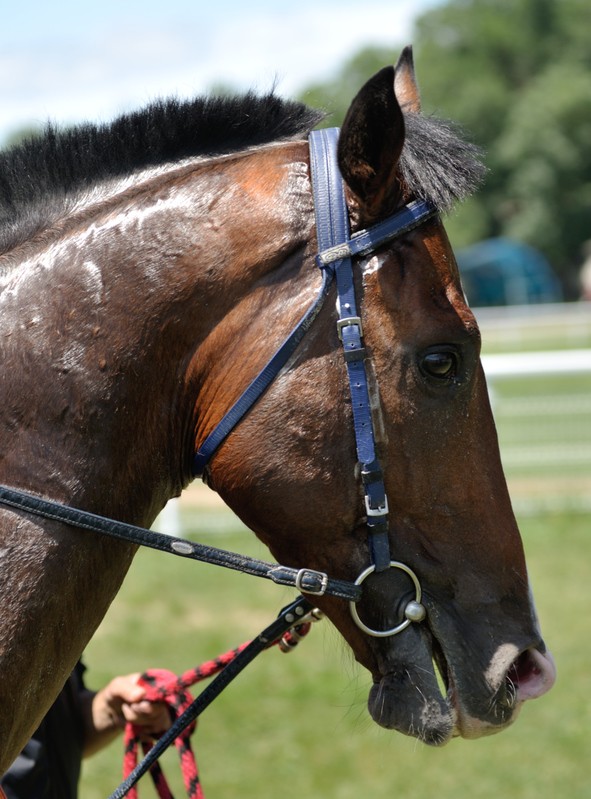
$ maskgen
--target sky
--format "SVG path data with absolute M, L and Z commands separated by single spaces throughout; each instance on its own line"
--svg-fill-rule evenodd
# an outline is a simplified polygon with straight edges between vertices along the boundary
M 35 0 L 19 3 L 3 1 L 0 35 L 0 147 L 10 134 L 30 125 L 42 125 L 48 120 L 66 124 L 83 120 L 108 121 L 118 114 L 164 96 L 186 97 L 201 94 L 220 84 L 239 89 L 269 90 L 276 82 L 279 94 L 292 96 L 312 82 L 329 79 L 349 57 L 366 45 L 391 46 L 393 64 L 402 46 L 412 42 L 413 19 L 442 0 L 299 0 L 290 4 L 276 0 L 158 0 L 103 0 L 99 3 L 87 3 L 82 0 Z

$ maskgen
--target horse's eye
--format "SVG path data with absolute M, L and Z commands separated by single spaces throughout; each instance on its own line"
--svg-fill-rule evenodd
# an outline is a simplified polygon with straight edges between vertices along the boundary
M 420 362 L 421 369 L 427 376 L 442 380 L 449 380 L 454 378 L 457 373 L 457 354 L 451 349 L 431 350 L 424 354 Z

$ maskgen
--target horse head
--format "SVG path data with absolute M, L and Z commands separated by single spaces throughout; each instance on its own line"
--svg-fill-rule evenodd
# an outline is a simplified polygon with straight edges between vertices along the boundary
M 408 565 L 421 582 L 426 618 L 394 636 L 368 635 L 366 630 L 388 631 L 400 624 L 415 587 L 405 571 L 397 567 L 368 576 L 357 611 L 362 624 L 355 624 L 344 602 L 326 597 L 317 600 L 352 647 L 358 661 L 373 674 L 369 711 L 378 723 L 438 745 L 457 735 L 476 737 L 503 729 L 514 720 L 524 700 L 543 694 L 554 682 L 554 664 L 542 640 L 530 592 L 523 549 L 506 486 L 482 367 L 478 326 L 463 294 L 457 266 L 441 221 L 436 218 L 356 262 L 356 270 L 378 454 L 383 469 L 389 506 L 389 538 L 392 560 Z M 308 565 L 346 579 L 355 579 L 369 564 L 367 521 L 355 448 L 350 400 L 332 308 L 320 316 L 300 351 L 219 451 L 208 469 L 207 479 L 283 563 Z M 404 52 L 396 68 L 383 69 L 362 88 L 350 107 L 340 135 L 338 157 L 352 222 L 358 231 L 382 219 L 423 193 L 445 211 L 450 201 L 464 192 L 478 170 L 450 129 L 437 128 L 422 117 L 410 49 Z M 431 178 L 421 179 L 415 172 L 430 168 Z

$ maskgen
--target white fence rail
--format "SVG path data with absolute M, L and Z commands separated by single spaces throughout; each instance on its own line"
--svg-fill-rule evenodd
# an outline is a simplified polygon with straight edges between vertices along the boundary
M 510 353 L 486 355 L 482 357 L 483 366 L 488 380 L 494 381 L 505 378 L 545 376 L 576 375 L 586 374 L 591 376 L 591 349 L 576 349 L 574 350 Z
M 591 302 L 575 302 L 573 303 L 547 304 L 524 306 L 510 306 L 499 308 L 474 308 L 486 347 L 500 352 L 519 351 L 526 349 L 559 349 L 563 350 L 591 346 Z
M 561 351 L 522 352 L 486 355 L 482 359 L 488 383 L 498 431 L 502 458 L 513 499 L 518 510 L 568 508 L 591 511 L 591 348 Z

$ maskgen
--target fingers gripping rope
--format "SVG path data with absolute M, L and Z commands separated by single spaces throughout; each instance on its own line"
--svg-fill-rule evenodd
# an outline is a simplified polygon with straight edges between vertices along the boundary
M 151 702 L 163 702 L 167 704 L 173 721 L 181 716 L 193 702 L 189 687 L 220 672 L 230 663 L 248 646 L 248 642 L 178 676 L 169 671 L 161 669 L 151 669 L 142 674 L 138 682 L 145 690 L 145 699 Z M 186 727 L 175 740 L 175 746 L 179 754 L 184 785 L 189 799 L 205 799 L 200 780 L 196 759 L 192 748 L 190 738 L 196 727 L 196 721 Z M 148 753 L 152 747 L 153 743 L 140 726 L 128 723 L 125 730 L 123 776 L 126 780 L 138 764 L 138 750 L 141 743 L 144 755 Z M 283 652 L 291 652 L 309 631 L 311 627 L 311 621 L 305 621 L 288 631 L 279 639 L 270 645 L 277 644 Z M 175 799 L 160 766 L 157 761 L 150 767 L 150 774 L 160 799 Z M 138 799 L 138 790 L 136 785 L 127 792 L 128 799 Z M 314 611 L 309 618 L 316 620 L 322 617 L 319 611 Z
M 150 669 L 140 676 L 139 683 L 145 690 L 145 699 L 152 702 L 165 702 L 168 706 L 173 720 L 177 718 L 191 705 L 193 698 L 188 687 L 221 671 L 247 644 L 243 645 L 184 673 L 180 677 L 169 671 L 161 669 Z M 196 726 L 196 722 L 192 722 L 179 736 L 174 742 L 179 754 L 184 783 L 189 799 L 203 799 L 204 795 L 200 783 L 196 759 L 192 749 L 190 738 Z M 124 778 L 129 776 L 138 763 L 138 749 L 140 742 L 145 755 L 153 745 L 139 726 L 128 724 L 125 731 Z M 163 799 L 174 799 L 164 775 L 159 765 L 155 763 L 150 772 L 159 797 Z M 137 799 L 138 795 L 136 786 L 129 791 L 129 799 Z

